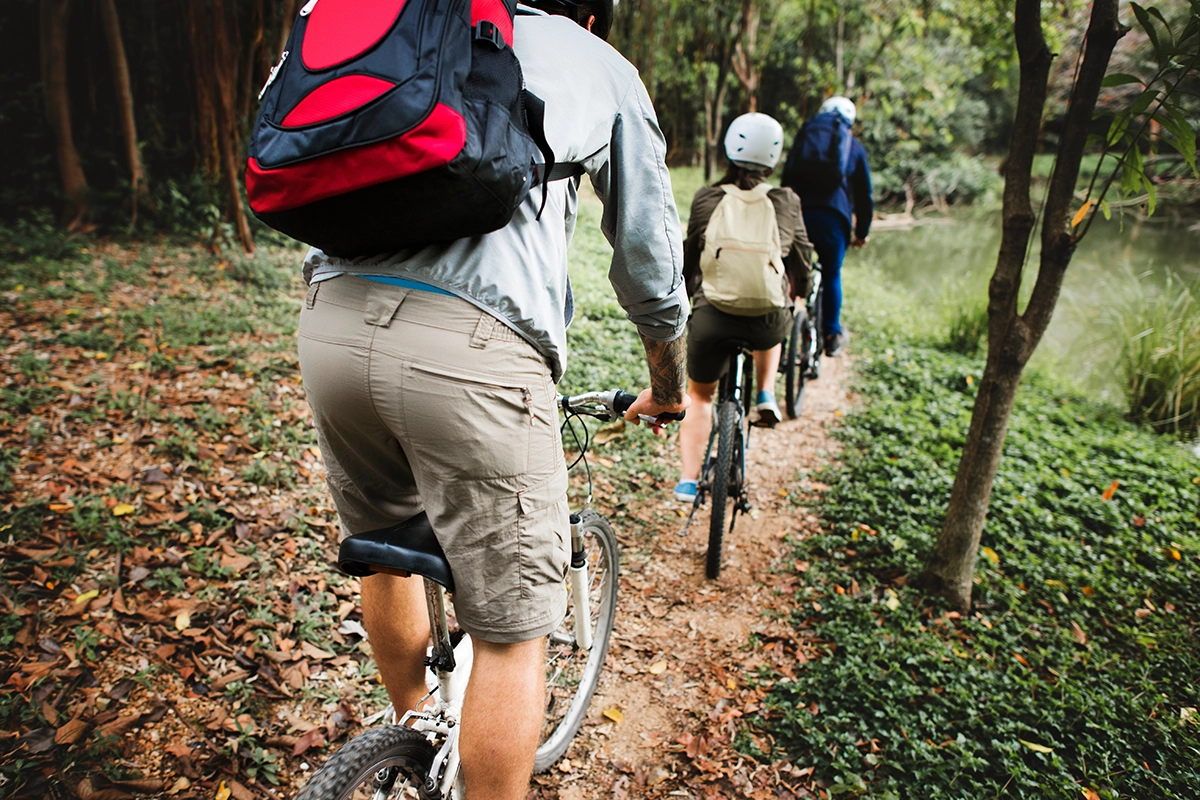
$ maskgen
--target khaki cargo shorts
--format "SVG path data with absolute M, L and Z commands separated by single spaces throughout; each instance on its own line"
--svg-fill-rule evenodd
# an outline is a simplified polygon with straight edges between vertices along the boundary
M 451 565 L 456 587 L 454 605 L 459 625 L 472 636 L 498 643 L 528 641 L 557 629 L 565 613 L 569 541 L 566 468 L 560 440 L 554 386 L 545 359 L 526 341 L 494 317 L 459 298 L 346 276 L 312 284 L 300 316 L 299 358 L 332 493 L 345 535 L 390 526 L 425 510 Z

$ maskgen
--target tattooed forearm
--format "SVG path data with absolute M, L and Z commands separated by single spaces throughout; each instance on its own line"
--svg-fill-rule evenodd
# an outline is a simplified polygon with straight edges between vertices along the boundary
M 686 336 L 681 336 L 671 342 L 661 342 L 649 340 L 643 336 L 642 339 L 647 358 L 653 400 L 656 404 L 666 406 L 679 404 L 683 402 L 686 353 Z

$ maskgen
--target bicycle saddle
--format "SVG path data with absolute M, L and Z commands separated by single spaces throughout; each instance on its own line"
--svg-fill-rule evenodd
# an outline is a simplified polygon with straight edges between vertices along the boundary
M 453 594 L 454 584 L 449 564 L 430 524 L 427 514 L 422 512 L 414 517 L 390 527 L 352 535 L 341 541 L 337 563 L 338 568 L 349 575 L 361 577 L 380 571 L 414 573 L 429 578 Z

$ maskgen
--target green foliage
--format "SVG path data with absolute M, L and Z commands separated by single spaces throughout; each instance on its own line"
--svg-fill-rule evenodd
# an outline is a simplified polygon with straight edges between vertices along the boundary
M 1194 93 L 1188 90 L 1188 81 L 1194 82 L 1200 61 L 1200 6 L 1194 6 L 1173 23 L 1157 8 L 1130 3 L 1138 24 L 1150 45 L 1153 63 L 1145 70 L 1149 77 L 1122 72 L 1110 73 L 1104 80 L 1104 87 L 1119 90 L 1124 101 L 1120 110 L 1099 113 L 1101 119 L 1111 116 L 1102 144 L 1102 159 L 1087 190 L 1083 215 L 1095 203 L 1090 217 L 1079 235 L 1085 234 L 1096 213 L 1112 214 L 1105 195 L 1115 181 L 1124 205 L 1144 202 L 1147 214 L 1153 214 L 1158 200 L 1157 180 L 1153 169 L 1149 168 L 1143 147 L 1154 157 L 1164 145 L 1179 153 L 1194 177 L 1200 177 L 1197 167 L 1196 107 Z M 1155 125 L 1160 130 L 1153 136 L 1148 135 Z M 1102 186 L 1093 191 L 1102 178 Z
M 1200 729 L 1191 710 L 1200 705 L 1200 658 L 1194 638 L 1200 615 L 1200 468 L 1191 454 L 1122 420 L 1113 410 L 1061 392 L 1034 374 L 1019 393 L 984 532 L 973 613 L 960 618 L 904 587 L 898 576 L 917 573 L 934 541 L 965 437 L 981 363 L 891 336 L 886 343 L 866 333 L 858 390 L 870 402 L 849 417 L 839 434 L 847 445 L 822 506 L 827 531 L 798 544 L 796 557 L 812 564 L 797 595 L 796 624 L 828 654 L 803 666 L 794 680 L 776 682 L 761 720 L 797 765 L 815 765 L 835 796 L 910 797 L 919 786 L 921 798 L 1077 798 L 1091 788 L 1102 798 L 1190 798 L 1200 778 Z
M 1157 286 L 1145 277 L 1125 282 L 1132 289 L 1115 301 L 1109 313 L 1112 334 L 1119 347 L 1117 364 L 1132 418 L 1184 437 L 1194 437 L 1200 429 L 1200 306 L 1194 293 L 1178 277 L 1168 275 L 1165 285 Z

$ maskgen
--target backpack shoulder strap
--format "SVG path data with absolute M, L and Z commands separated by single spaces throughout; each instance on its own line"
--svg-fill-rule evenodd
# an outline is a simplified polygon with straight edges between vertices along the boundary
M 544 129 L 545 115 L 545 104 L 542 99 L 528 90 L 523 88 L 522 92 L 529 134 L 543 156 L 544 164 L 539 166 L 535 173 L 534 185 L 542 184 L 542 201 L 536 219 L 540 220 L 548 198 L 548 184 L 552 181 L 581 176 L 584 171 L 581 163 L 557 163 L 553 150 L 546 138 Z

